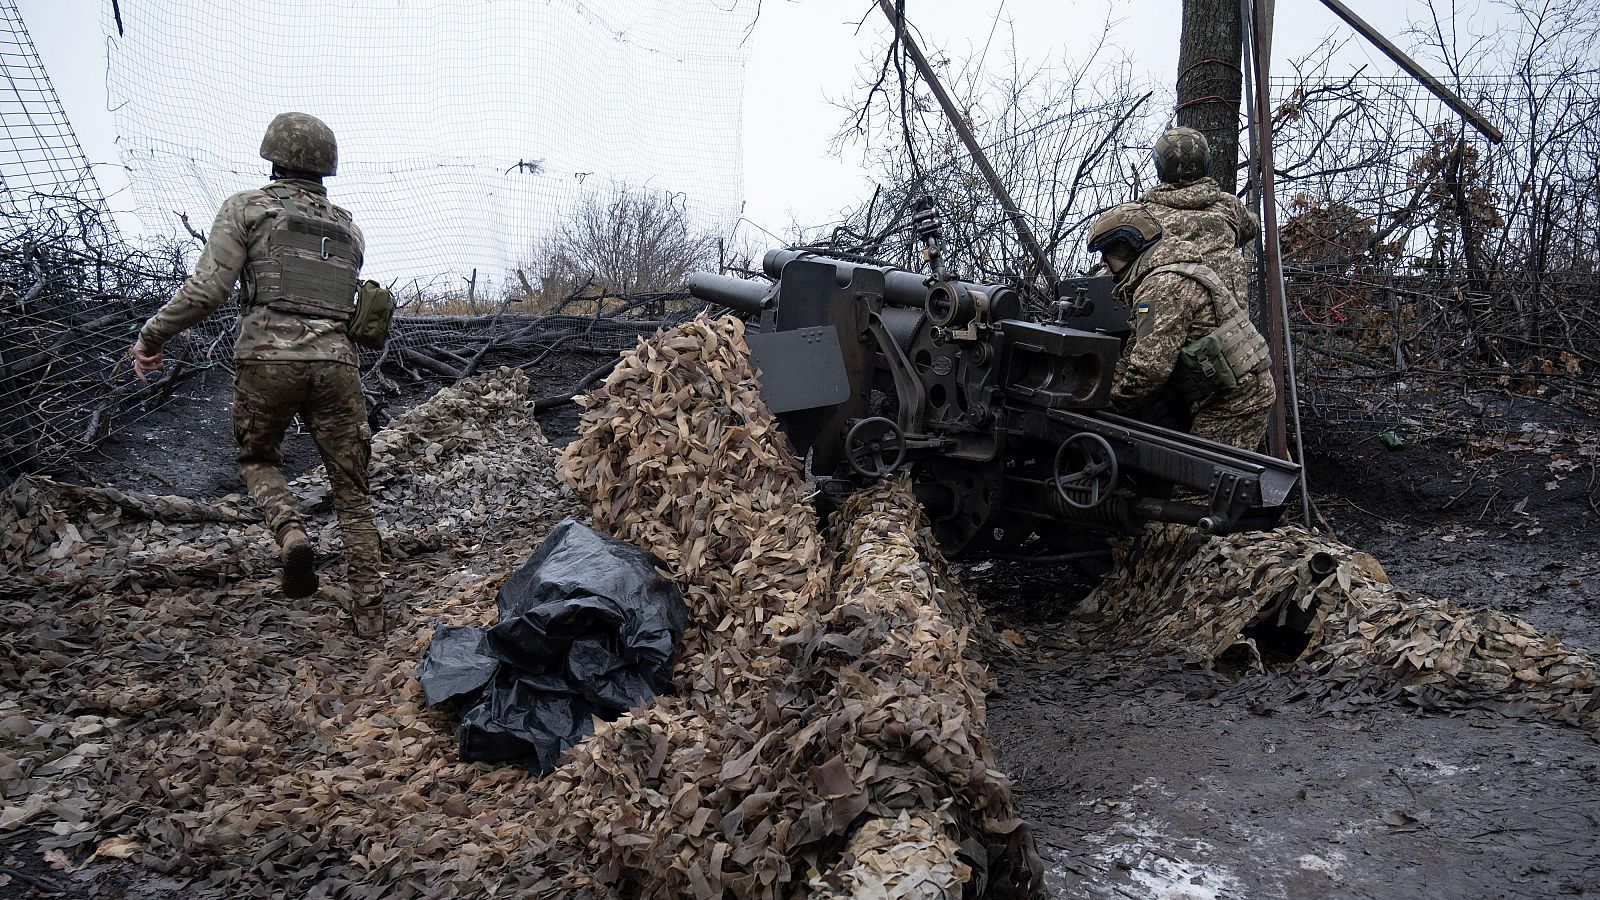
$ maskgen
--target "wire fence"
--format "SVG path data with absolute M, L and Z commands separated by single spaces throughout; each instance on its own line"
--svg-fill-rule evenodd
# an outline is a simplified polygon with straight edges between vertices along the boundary
M 1497 146 L 1482 139 L 1439 101 L 1411 80 L 1364 78 L 1314 84 L 1277 81 L 1275 118 L 1283 248 L 1301 393 L 1314 423 L 1379 432 L 1400 426 L 1433 430 L 1460 426 L 1485 408 L 1475 394 L 1507 394 L 1592 408 L 1600 374 L 1600 75 L 1465 80 L 1457 88 L 1467 100 L 1496 118 L 1507 139 Z

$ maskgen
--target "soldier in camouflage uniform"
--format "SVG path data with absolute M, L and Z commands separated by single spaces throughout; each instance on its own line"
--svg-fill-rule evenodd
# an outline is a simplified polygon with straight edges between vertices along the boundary
M 261 146 L 261 156 L 273 163 L 271 184 L 230 196 L 218 213 L 195 272 L 144 326 L 131 350 L 136 376 L 163 369 L 162 347 L 182 330 L 203 320 L 223 304 L 239 279 L 243 279 L 233 414 L 242 480 L 277 538 L 283 562 L 283 590 L 290 598 L 309 596 L 318 589 L 314 555 L 299 510 L 281 471 L 280 439 L 297 413 L 311 430 L 331 484 L 345 547 L 353 629 L 361 636 L 379 635 L 384 629 L 379 537 L 367 494 L 370 436 L 355 349 L 346 332 L 364 254 L 364 238 L 347 211 L 330 203 L 322 179 L 337 172 L 337 149 L 333 134 L 322 121 L 303 113 L 285 113 L 272 120 Z
M 1134 333 L 1116 368 L 1111 397 L 1114 410 L 1132 414 L 1170 384 L 1188 400 L 1194 435 L 1255 451 L 1265 436 L 1267 415 L 1275 396 L 1267 345 L 1228 285 L 1205 262 L 1194 244 L 1164 236 L 1159 221 L 1143 203 L 1127 203 L 1109 210 L 1091 229 L 1089 250 L 1100 253 L 1117 280 L 1117 292 L 1134 312 Z
M 1237 197 L 1222 190 L 1214 178 L 1209 177 L 1210 149 L 1204 134 L 1185 126 L 1167 130 L 1154 144 L 1153 157 L 1161 184 L 1144 193 L 1140 200 L 1161 225 L 1165 238 L 1187 241 L 1195 246 L 1206 265 L 1220 275 L 1243 303 L 1249 297 L 1249 268 L 1241 250 L 1256 240 L 1260 232 L 1259 220 Z

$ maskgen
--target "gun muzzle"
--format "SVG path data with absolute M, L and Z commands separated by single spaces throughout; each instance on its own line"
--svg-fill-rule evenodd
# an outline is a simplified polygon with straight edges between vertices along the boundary
M 774 285 L 713 274 L 708 272 L 691 273 L 687 280 L 687 287 L 691 296 L 704 301 L 719 304 L 741 314 L 758 315 L 767 307 Z

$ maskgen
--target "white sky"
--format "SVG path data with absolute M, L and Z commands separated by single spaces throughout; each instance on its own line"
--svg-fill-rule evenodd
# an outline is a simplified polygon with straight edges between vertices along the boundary
M 784 235 L 791 221 L 810 226 L 832 221 L 839 211 L 871 193 L 858 159 L 834 157 L 828 146 L 847 114 L 829 101 L 849 100 L 859 67 L 881 58 L 887 28 L 871 0 L 765 0 L 752 35 L 744 98 L 744 151 L 745 219 L 758 228 Z M 942 50 L 957 58 L 981 52 L 993 32 L 985 68 L 997 70 L 1008 65 L 1006 46 L 1014 38 L 1018 55 L 1032 62 L 1055 61 L 1085 52 L 1108 14 L 1115 20 L 1114 41 L 1128 52 L 1140 73 L 1156 84 L 1169 85 L 1175 76 L 1180 0 L 908 0 L 907 13 L 930 51 Z M 110 113 L 106 110 L 105 45 L 98 26 L 102 0 L 18 0 L 21 12 L 77 134 L 113 206 L 120 213 L 131 211 L 134 201 L 118 161 Z M 1273 58 L 1281 73 L 1282 61 L 1305 56 L 1332 35 L 1343 41 L 1349 33 L 1317 0 L 1279 0 Z M 1425 0 L 1349 0 L 1349 5 L 1401 45 L 1408 18 L 1425 14 Z M 1393 74 L 1396 67 L 1356 38 L 1337 57 L 1340 69 L 1367 66 L 1377 74 Z M 140 226 L 132 215 L 118 215 L 126 232 L 135 233 Z M 776 242 L 749 231 L 743 236 L 759 245 Z M 137 4 L 130 2 L 125 13 L 137 15 Z

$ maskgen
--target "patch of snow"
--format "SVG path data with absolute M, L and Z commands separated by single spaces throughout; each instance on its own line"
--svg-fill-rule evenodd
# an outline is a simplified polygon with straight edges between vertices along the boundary
M 1306 854 L 1298 857 L 1295 861 L 1299 868 L 1305 871 L 1322 873 L 1331 878 L 1335 877 L 1344 866 L 1348 857 L 1342 852 L 1335 850 L 1322 855 Z

